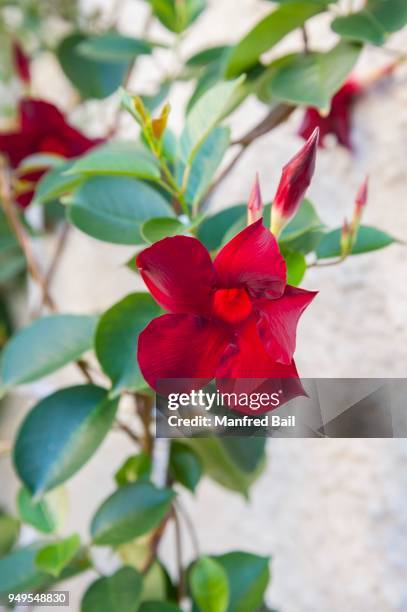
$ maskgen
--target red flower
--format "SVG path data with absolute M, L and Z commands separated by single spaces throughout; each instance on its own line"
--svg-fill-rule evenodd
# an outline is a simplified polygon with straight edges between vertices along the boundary
M 315 128 L 306 143 L 301 149 L 283 168 L 281 178 L 272 204 L 271 221 L 271 232 L 277 237 L 285 226 L 296 214 L 314 173 L 319 134 L 319 129 Z
M 166 379 L 201 379 L 194 385 L 197 389 L 213 378 L 228 379 L 240 377 L 253 378 L 297 378 L 298 374 L 293 360 L 297 321 L 316 293 L 286 285 L 286 266 L 275 239 L 259 220 L 247 227 L 222 248 L 213 263 L 206 248 L 195 238 L 182 236 L 163 239 L 140 253 L 137 258 L 137 265 L 148 288 L 157 302 L 170 313 L 152 320 L 140 335 L 138 345 L 138 362 L 146 380 L 156 391 L 159 380 Z M 190 390 L 192 384 L 189 380 L 184 388 Z
M 19 109 L 19 129 L 15 131 L 6 133 L 0 133 L 0 151 L 7 156 L 12 167 L 16 168 L 23 159 L 30 155 L 37 153 L 53 153 L 68 158 L 79 156 L 95 145 L 101 143 L 103 139 L 90 139 L 68 124 L 63 114 L 54 105 L 41 100 L 25 99 L 20 102 Z M 31 172 L 18 176 L 23 182 L 27 181 L 30 185 L 29 189 L 17 197 L 17 201 L 22 207 L 26 207 L 31 201 L 35 185 L 44 172 Z
M 328 115 L 324 116 L 315 108 L 307 108 L 298 134 L 305 139 L 308 139 L 317 126 L 320 131 L 319 146 L 323 148 L 325 139 L 328 134 L 333 134 L 339 143 L 350 150 L 352 149 L 351 138 L 351 114 L 353 105 L 356 99 L 363 92 L 363 87 L 355 78 L 350 78 L 335 95 L 331 102 L 331 107 Z
M 252 189 L 247 206 L 247 224 L 249 225 L 253 223 L 262 218 L 263 214 L 264 206 L 261 193 L 258 174 L 257 173 Z

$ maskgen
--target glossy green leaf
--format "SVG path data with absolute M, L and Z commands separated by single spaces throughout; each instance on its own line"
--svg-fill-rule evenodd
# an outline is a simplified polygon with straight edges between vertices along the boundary
M 97 511 L 92 521 L 91 528 L 91 533 L 94 545 L 102 545 L 117 546 L 146 533 L 156 526 L 164 517 L 169 509 L 174 493 L 168 489 L 159 489 L 150 483 L 141 481 L 120 488 L 107 499 Z
M 232 47 L 218 47 L 213 49 L 209 49 L 198 54 L 192 57 L 186 64 L 187 68 L 186 72 L 191 74 L 192 79 L 195 75 L 196 72 L 197 80 L 195 88 L 191 96 L 188 101 L 187 108 L 188 114 L 196 102 L 211 88 L 217 83 L 224 80 L 226 68 Z M 200 67 L 199 62 L 203 62 Z
M 23 487 L 18 494 L 17 501 L 18 511 L 23 522 L 34 527 L 39 531 L 48 534 L 54 533 L 62 527 L 67 514 L 68 504 L 68 500 L 66 491 L 62 486 L 47 494 L 40 500 L 35 501 L 32 497 L 27 489 Z
M 319 229 L 311 229 L 306 231 L 297 237 L 284 241 L 280 241 L 280 247 L 283 249 L 288 249 L 293 251 L 297 251 L 305 255 L 311 252 L 315 252 L 320 242 L 325 234 L 324 233 L 323 228 Z
M 132 456 L 127 459 L 115 474 L 115 480 L 118 486 L 123 486 L 134 482 L 141 478 L 149 478 L 152 468 L 152 460 L 150 455 L 143 451 L 138 454 Z
M 169 465 L 169 472 L 174 479 L 191 491 L 194 492 L 199 481 L 203 473 L 202 465 L 198 456 L 194 450 L 174 440 L 171 443 Z
M 288 3 L 277 8 L 258 23 L 235 47 L 230 56 L 225 75 L 229 78 L 235 77 L 246 71 L 255 65 L 258 61 L 261 55 L 270 49 L 279 42 L 288 34 L 295 29 L 303 25 L 308 19 L 324 10 L 324 4 L 316 0 L 301 0 Z
M 57 370 L 68 363 L 79 358 L 82 354 L 92 347 L 97 318 L 92 316 L 58 314 L 42 317 L 13 336 L 2 352 L 0 367 L 0 394 L 16 385 L 30 382 L 43 377 Z
M 183 223 L 176 218 L 165 217 L 163 218 L 157 217 L 144 222 L 140 229 L 141 236 L 147 243 L 152 244 L 164 238 L 184 233 L 187 229 L 184 223 Z
M 92 150 L 88 153 L 76 160 L 68 171 L 67 176 L 74 174 L 83 174 L 88 176 L 101 175 L 108 175 L 127 176 L 149 180 L 160 179 L 160 172 L 157 163 L 150 153 L 138 143 L 127 141 L 120 141 L 106 144 Z
M 110 95 L 118 89 L 122 83 L 127 73 L 129 65 L 128 61 L 119 62 L 103 61 L 86 58 L 79 52 L 79 47 L 87 41 L 88 37 L 81 33 L 77 32 L 69 35 L 61 41 L 57 49 L 57 57 L 64 73 L 71 82 L 79 91 L 83 98 L 92 98 L 101 99 Z
M 304 198 L 296 214 L 293 218 L 287 225 L 282 232 L 279 240 L 282 242 L 289 242 L 310 231 L 322 228 L 323 224 L 312 203 L 308 200 Z M 267 217 L 266 221 L 267 225 L 269 220 Z
M 404 27 L 407 23 L 407 3 L 403 0 L 368 0 L 362 10 L 345 16 L 337 17 L 332 23 L 332 29 L 342 37 L 378 45 L 384 44 L 389 34 L 397 31 Z
M 229 596 L 229 586 L 226 572 L 220 564 L 212 558 L 203 555 L 192 567 L 189 577 L 190 586 L 193 598 L 201 612 L 226 612 L 228 608 Z
M 35 560 L 37 553 L 41 546 L 40 542 L 29 546 L 17 549 L 6 556 L 0 559 L 0 603 L 6 603 L 8 594 L 37 590 L 44 586 L 49 580 L 49 575 L 39 570 L 35 564 Z
M 265 462 L 265 439 L 260 437 L 249 438 L 231 437 L 220 438 L 214 437 L 185 439 L 181 442 L 192 448 L 198 456 L 202 464 L 205 474 L 226 488 L 240 493 L 247 497 L 251 486 L 262 472 Z
M 206 0 L 147 0 L 150 4 L 154 14 L 166 28 L 173 32 L 178 33 L 182 32 L 193 23 L 206 7 Z
M 75 534 L 64 539 L 53 542 L 43 547 L 37 554 L 35 561 L 37 568 L 55 577 L 59 577 L 63 569 L 74 559 L 80 548 L 80 539 L 79 535 Z
M 330 51 L 322 53 L 313 52 L 305 55 L 299 54 L 288 64 L 279 69 L 270 83 L 271 93 L 275 98 L 290 103 L 318 107 L 324 110 L 329 109 L 332 97 L 343 83 L 354 66 L 359 56 L 361 48 L 357 43 L 345 42 L 340 42 Z
M 157 191 L 140 181 L 127 177 L 100 176 L 92 178 L 79 188 L 71 197 L 68 204 L 68 218 L 78 229 L 91 236 L 103 241 L 119 244 L 139 244 L 143 242 L 140 232 L 140 227 L 146 220 L 156 217 L 173 217 L 174 213 L 165 200 Z
M 96 330 L 95 343 L 96 354 L 104 372 L 111 379 L 113 386 L 113 396 L 124 390 L 133 391 L 144 389 L 146 385 L 139 368 L 137 360 L 137 350 L 138 336 L 151 320 L 160 315 L 160 308 L 148 293 L 136 293 L 126 297 L 104 313 Z
M 128 567 L 123 567 L 114 574 L 110 576 L 100 578 L 90 585 L 83 598 L 81 605 L 81 612 L 137 612 L 142 588 L 142 577 L 134 568 Z
M 234 95 L 237 89 L 244 79 L 244 76 L 233 81 L 223 82 L 217 84 L 203 95 L 188 114 L 185 127 L 181 135 L 180 144 L 180 153 L 183 161 L 187 164 L 191 164 L 201 145 L 212 130 L 220 122 Z
M 18 168 L 19 173 L 33 172 L 50 168 L 61 164 L 65 159 L 59 155 L 50 153 L 36 153 L 26 157 L 19 163 Z
M 368 226 L 360 226 L 356 242 L 352 249 L 351 255 L 362 254 L 384 248 L 398 241 L 387 233 L 379 229 Z M 341 229 L 339 228 L 326 234 L 320 242 L 316 252 L 318 259 L 330 258 L 339 256 L 341 252 L 340 243 Z
M 84 181 L 84 177 L 80 175 L 66 174 L 67 171 L 71 170 L 76 161 L 69 160 L 59 164 L 54 167 L 45 174 L 36 185 L 34 197 L 34 201 L 42 204 L 46 204 L 67 194 L 70 193 Z
M 20 524 L 17 518 L 3 512 L 0 512 L 0 558 L 7 554 L 11 550 L 17 539 L 19 534 L 20 528 Z
M 187 202 L 196 207 L 205 195 L 209 187 L 214 176 L 219 169 L 221 163 L 230 143 L 230 129 L 223 127 L 216 127 L 208 136 L 200 147 L 192 164 L 187 185 L 186 196 Z
M 298 286 L 302 281 L 306 271 L 307 266 L 305 258 L 303 254 L 299 252 L 293 251 L 283 251 L 283 255 L 286 262 L 287 268 L 287 282 L 289 285 Z
M 216 213 L 213 215 L 206 218 L 201 224 L 198 229 L 197 236 L 200 241 L 206 246 L 209 251 L 213 251 L 219 248 L 224 242 L 224 237 L 233 225 L 244 218 L 247 213 L 246 204 L 239 204 Z
M 200 51 L 189 57 L 185 64 L 188 67 L 196 68 L 196 67 L 200 68 L 205 67 L 211 64 L 217 63 L 222 56 L 232 48 L 229 46 L 224 45 L 222 46 L 216 46 L 207 48 Z
M 109 62 L 130 62 L 140 55 L 150 54 L 152 50 L 152 45 L 144 40 L 123 35 L 115 31 L 111 31 L 100 35 L 91 37 L 80 43 L 77 49 L 79 54 L 89 59 L 98 60 Z
M 19 476 L 31 494 L 37 497 L 61 484 L 71 477 L 90 459 L 102 442 L 112 425 L 116 414 L 117 402 L 108 399 L 106 390 L 92 385 L 84 385 L 61 389 L 38 403 L 30 412 L 20 428 L 14 448 L 14 464 Z
M 260 556 L 253 554 L 241 551 L 228 553 L 214 558 L 221 565 L 227 575 L 229 586 L 229 604 L 226 612 L 246 612 L 250 610 L 256 611 L 260 608 L 264 598 L 265 591 L 268 585 L 270 579 L 269 562 L 269 558 Z

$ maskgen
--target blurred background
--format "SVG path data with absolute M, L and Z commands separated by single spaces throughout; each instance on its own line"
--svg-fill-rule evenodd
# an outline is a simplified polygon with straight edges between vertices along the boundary
M 269 605 L 282 612 L 407 612 L 407 446 L 403 439 L 310 439 L 300 440 L 274 439 L 268 442 L 269 461 L 248 502 L 206 479 L 196 496 L 182 491 L 186 505 L 197 525 L 202 549 L 211 554 L 241 548 L 272 557 L 273 578 L 268 596 Z M 298 337 L 297 364 L 302 377 L 405 377 L 407 373 L 407 254 L 405 245 L 394 245 L 381 252 L 351 258 L 341 266 L 310 270 L 302 286 L 320 291 L 318 297 L 302 319 Z M 367 172 L 370 176 L 370 196 L 364 219 L 406 242 L 407 238 L 407 70 L 402 65 L 393 76 L 372 87 L 357 103 L 354 114 L 353 153 L 330 142 L 319 152 L 315 176 L 309 194 L 323 220 L 337 226 L 352 209 L 355 192 Z M 75 313 L 100 312 L 142 285 L 124 265 L 135 249 L 97 242 L 73 228 L 52 289 L 63 311 Z M 213 211 L 247 199 L 255 173 L 259 172 L 264 199 L 272 199 L 282 166 L 303 142 L 296 134 L 302 116 L 299 110 L 284 124 L 255 143 L 246 153 L 213 198 Z M 72 502 L 66 532 L 79 527 L 85 535 L 92 512 L 111 490 L 112 475 L 132 449 L 119 433 L 112 432 L 92 461 L 67 484 Z M 181 48 L 185 57 L 210 44 L 233 43 L 256 23 L 271 7 L 259 0 L 209 0 L 210 7 L 192 27 Z M 42 382 L 24 387 L 0 406 L 1 439 L 10 440 L 32 401 L 58 387 L 62 382 L 70 384 L 78 379 L 70 367 Z M 33 65 L 33 91 L 68 111 L 75 105 L 75 94 L 51 55 L 41 55 Z M 83 0 L 84 11 L 116 12 L 119 28 L 124 33 L 140 35 L 146 23 L 146 3 L 135 0 Z M 93 136 L 103 135 L 113 120 L 114 101 L 89 101 L 69 115 L 75 124 Z M 167 59 L 158 52 L 156 66 L 141 58 L 137 73 L 128 86 L 133 90 L 153 90 Z M 236 138 L 258 122 L 265 109 L 252 97 L 229 121 Z M 0 456 L 0 506 L 13 507 L 17 484 L 8 456 Z M 178 83 L 171 94 L 170 126 L 177 131 L 182 126 L 184 105 L 191 92 L 187 85 Z M 322 17 L 313 18 L 309 34 L 312 45 L 326 49 L 334 39 Z M 362 74 L 389 61 L 389 56 L 374 48 L 366 50 L 355 71 Z M 87 574 L 68 583 L 72 610 L 78 610 L 81 593 L 91 579 Z M 46 259 L 53 250 L 55 238 L 49 237 L 36 243 L 38 257 Z M 402 31 L 391 38 L 391 47 L 407 54 L 407 31 Z M 123 117 L 118 134 L 129 139 L 134 128 L 131 118 Z M 14 301 L 15 314 L 23 321 L 25 295 Z M 173 542 L 171 531 L 163 543 L 163 556 L 170 559 Z M 156 24 L 150 34 L 165 42 L 166 31 Z M 0 94 L 12 104 L 16 92 L 11 85 Z M 298 42 L 294 34 L 282 43 L 289 49 Z M 99 563 L 109 566 L 114 560 L 102 557 Z M 56 19 L 51 22 L 55 32 L 62 26 Z

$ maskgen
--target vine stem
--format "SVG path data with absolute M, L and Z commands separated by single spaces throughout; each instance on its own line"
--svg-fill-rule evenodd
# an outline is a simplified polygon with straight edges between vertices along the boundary
M 183 566 L 182 536 L 181 527 L 178 515 L 174 504 L 172 514 L 174 520 L 175 540 L 175 545 L 176 559 L 178 574 L 178 589 L 177 587 L 178 602 L 181 602 L 185 596 L 185 578 Z
M 13 200 L 11 186 L 11 180 L 10 171 L 5 161 L 4 157 L 0 157 L 0 196 L 4 212 L 26 259 L 29 274 L 40 288 L 42 292 L 44 304 L 54 313 L 57 309 L 56 304 L 48 292 L 45 279 L 42 274 L 37 263 L 29 240 L 18 216 Z

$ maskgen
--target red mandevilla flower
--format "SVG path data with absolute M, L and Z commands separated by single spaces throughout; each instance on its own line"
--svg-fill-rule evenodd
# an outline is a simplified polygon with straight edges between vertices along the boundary
M 7 156 L 12 167 L 16 168 L 23 159 L 30 155 L 37 153 L 53 153 L 68 158 L 79 156 L 92 147 L 103 142 L 103 139 L 90 139 L 68 124 L 63 114 L 53 105 L 45 101 L 33 99 L 23 99 L 19 106 L 19 126 L 18 130 L 6 133 L 0 133 L 0 151 Z M 26 207 L 31 201 L 35 185 L 44 172 L 38 171 L 23 174 L 19 176 L 20 180 L 29 184 L 29 188 L 17 197 L 17 201 L 22 207 Z
M 326 115 L 321 115 L 317 108 L 310 108 L 306 109 L 304 117 L 298 133 L 303 139 L 308 139 L 317 126 L 320 132 L 319 146 L 324 148 L 324 143 L 327 135 L 333 134 L 339 143 L 350 150 L 352 149 L 351 138 L 351 113 L 354 101 L 360 95 L 363 90 L 362 86 L 356 79 L 350 78 L 339 90 L 332 99 L 329 113 Z
M 138 360 L 143 375 L 152 388 L 157 389 L 158 381 L 165 379 L 201 379 L 200 386 L 213 379 L 260 378 L 299 378 L 293 358 L 296 339 L 296 327 L 300 316 L 317 293 L 286 285 L 286 265 L 274 237 L 259 220 L 246 228 L 223 247 L 213 262 L 206 248 L 195 238 L 183 236 L 163 239 L 140 253 L 137 258 L 137 265 L 146 284 L 155 300 L 170 313 L 152 320 L 138 338 Z
M 30 67 L 30 62 L 28 57 L 25 53 L 19 42 L 14 39 L 12 47 L 14 67 L 19 77 L 24 84 L 29 85 L 31 80 Z

